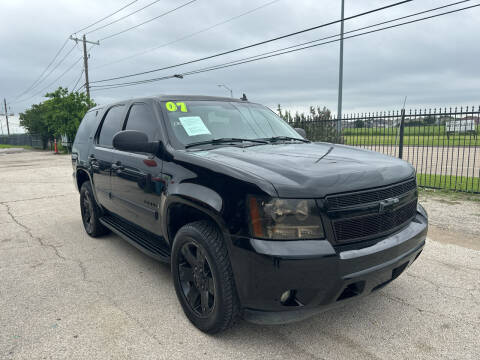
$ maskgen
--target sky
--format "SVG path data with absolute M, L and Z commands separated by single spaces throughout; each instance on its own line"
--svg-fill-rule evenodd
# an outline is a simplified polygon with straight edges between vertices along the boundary
M 189 2 L 189 0 L 161 0 L 129 17 L 86 35 L 88 40 L 101 42 L 90 49 L 89 77 L 93 87 L 95 81 L 172 65 L 222 52 L 340 19 L 341 0 L 244 0 L 240 1 L 198 0 L 148 23 L 110 38 L 104 38 L 148 20 Z M 343 113 L 400 109 L 407 95 L 407 108 L 425 108 L 480 105 L 480 48 L 478 44 L 480 29 L 480 6 L 465 11 L 345 40 L 344 49 Z M 7 99 L 9 111 L 16 114 L 10 119 L 12 132 L 23 132 L 18 125 L 18 114 L 44 99 L 43 94 L 60 86 L 72 89 L 77 81 L 84 83 L 81 73 L 83 66 L 81 45 L 69 40 L 54 64 L 58 63 L 70 50 L 63 63 L 27 93 L 22 95 L 41 74 L 70 34 L 74 33 L 78 36 L 120 18 L 149 4 L 155 0 L 138 0 L 113 16 L 84 31 L 79 30 L 125 6 L 134 0 L 0 0 L 0 45 L 0 96 Z M 194 94 L 229 96 L 229 92 L 217 84 L 224 84 L 232 89 L 236 98 L 245 93 L 250 100 L 276 109 L 278 104 L 293 111 L 307 111 L 310 105 L 326 107 L 336 114 L 338 93 L 339 41 L 329 44 L 224 69 L 146 84 L 107 90 L 92 90 L 91 96 L 98 105 L 127 98 L 160 94 Z M 221 57 L 150 74 L 116 81 L 121 82 L 177 74 L 247 57 L 308 41 L 339 34 L 339 23 Z M 451 3 L 455 0 L 416 0 L 345 22 L 345 32 L 352 30 Z M 345 18 L 394 3 L 400 0 L 345 0 Z M 263 5 L 260 9 L 185 39 L 181 39 Z M 422 15 L 426 16 L 480 3 L 476 1 L 467 1 L 446 9 Z M 2 116 L 0 131 L 6 132 L 5 120 Z

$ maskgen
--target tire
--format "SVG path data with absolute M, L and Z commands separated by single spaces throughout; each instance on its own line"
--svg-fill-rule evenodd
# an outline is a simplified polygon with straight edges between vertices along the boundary
M 101 210 L 95 200 L 90 182 L 87 181 L 82 184 L 80 192 L 80 206 L 83 224 L 86 232 L 92 237 L 97 237 L 106 234 L 110 230 L 100 223 L 99 219 L 101 216 Z
M 177 233 L 174 240 L 172 251 L 171 264 L 173 280 L 177 296 L 186 315 L 193 325 L 205 333 L 214 334 L 230 328 L 235 322 L 239 315 L 239 303 L 228 253 L 221 234 L 217 227 L 208 221 L 198 221 L 183 226 Z

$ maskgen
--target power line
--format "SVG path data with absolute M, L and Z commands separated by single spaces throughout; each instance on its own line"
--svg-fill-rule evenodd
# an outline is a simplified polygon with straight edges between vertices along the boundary
M 137 13 L 157 3 L 162 0 L 156 0 L 152 2 L 139 9 L 136 10 L 122 17 L 106 24 L 100 26 L 89 31 L 85 33 L 87 35 L 91 33 L 102 29 L 116 23 Z
M 163 13 L 157 16 L 143 22 L 134 26 L 128 28 L 116 33 L 112 34 L 101 39 L 99 41 L 103 41 L 119 35 L 139 27 L 155 20 L 162 17 L 167 15 L 188 5 L 197 1 L 198 0 L 191 0 L 173 9 Z
M 75 67 L 83 58 L 83 56 L 79 57 L 77 60 L 61 74 L 54 80 L 49 84 L 43 88 L 33 95 L 25 99 L 19 100 L 16 102 L 24 102 L 29 100 L 37 96 L 50 87 L 63 77 Z M 91 45 L 87 50 L 87 54 L 89 54 L 91 49 L 95 45 Z
M 69 67 L 60 75 L 53 81 L 46 86 L 30 97 L 19 101 L 20 102 L 24 102 L 34 98 L 53 85 L 59 80 L 76 66 L 83 58 L 84 57 L 80 57 Z
M 127 75 L 110 78 L 94 81 L 91 83 L 98 83 L 126 78 L 141 75 L 147 74 L 173 68 L 198 62 L 206 60 L 236 52 L 261 45 L 307 32 L 332 25 L 340 22 L 342 20 L 337 20 L 298 31 L 266 40 L 245 46 L 231 50 L 200 58 L 169 66 Z M 411 0 L 405 0 L 396 3 L 371 10 L 348 17 L 345 18 L 344 21 L 350 20 L 399 5 L 413 1 Z
M 26 94 L 44 80 L 65 60 L 66 56 L 62 59 L 52 71 L 50 71 L 48 75 L 43 78 L 43 77 L 56 60 L 67 44 L 69 39 L 68 36 L 64 42 L 54 56 L 47 66 L 42 72 L 38 78 L 25 90 L 15 97 L 15 100 L 19 99 L 22 96 Z M 129 3 L 111 14 L 77 31 L 78 32 L 85 30 L 114 15 L 122 10 L 138 1 L 139 0 L 134 0 Z M 74 49 L 72 48 L 67 55 Z
M 80 29 L 73 33 L 74 34 L 79 33 L 99 23 L 116 14 L 126 8 L 137 2 L 139 0 L 135 0 L 129 3 L 112 13 L 100 19 L 81 29 Z
M 317 44 L 306 46 L 296 49 L 291 49 L 308 43 L 317 42 L 329 38 L 341 36 L 338 34 L 326 38 L 314 40 L 309 42 L 280 49 L 242 59 L 237 60 L 226 63 L 199 69 L 171 76 L 164 76 L 159 78 L 147 79 L 126 83 L 108 84 L 104 85 L 94 86 L 96 91 L 100 90 L 117 88 L 153 82 L 167 79 L 175 77 L 188 76 L 205 72 L 226 68 L 269 58 L 316 47 L 340 41 L 340 39 L 338 39 L 327 41 Z M 437 14 L 393 25 L 388 26 L 373 30 L 367 31 L 357 34 L 344 37 L 344 39 L 348 39 L 357 37 L 418 22 L 462 11 L 480 6 L 480 4 L 474 5 Z M 345 34 L 359 31 L 368 28 L 374 27 L 379 25 L 432 11 L 465 2 L 470 0 L 466 0 L 413 14 L 398 18 L 346 32 Z
M 340 41 L 340 39 L 336 39 L 316 44 L 302 47 L 297 49 L 281 51 L 287 49 L 292 48 L 292 47 L 276 50 L 276 54 L 264 56 L 261 54 L 254 56 L 256 59 L 251 59 L 247 58 L 227 63 L 179 74 L 183 76 L 187 76 L 195 74 L 229 67 L 264 59 L 295 52 Z M 344 37 L 344 39 L 350 39 L 386 30 L 391 29 L 410 24 L 458 12 L 466 10 L 480 6 L 480 4 L 470 6 L 453 10 L 442 13 L 421 18 L 373 30 L 367 31 L 357 34 Z M 354 32 L 361 30 L 361 28 L 344 33 L 344 34 Z M 338 33 L 336 37 L 341 36 Z M 313 40 L 317 42 L 321 40 Z M 376 25 L 372 25 L 371 27 Z
M 97 69 L 137 57 L 142 55 L 173 44 L 187 39 L 208 31 L 214 28 L 225 24 L 247 15 L 268 6 L 281 0 L 273 0 L 254 8 L 230 18 L 224 20 L 215 24 L 184 36 L 158 46 L 153 47 L 126 57 L 94 67 Z
M 15 100 L 19 98 L 30 91 L 40 80 L 50 67 L 55 61 L 59 55 L 63 50 L 68 42 L 68 38 L 67 38 L 48 65 L 47 66 L 36 80 L 25 90 L 21 93 L 15 97 Z
M 83 67 L 78 78 L 74 84 L 74 86 L 72 88 L 72 92 L 75 91 L 76 88 L 78 84 L 82 77 L 84 71 Z
M 423 14 L 435 11 L 470 1 L 471 0 L 464 0 L 437 7 L 422 11 L 408 15 L 370 25 L 358 28 L 345 32 L 344 34 L 352 33 L 390 23 L 409 18 Z M 329 36 L 309 41 L 286 47 L 279 49 L 252 56 L 238 60 L 233 61 L 222 64 L 222 66 L 236 63 L 240 61 L 253 59 L 262 56 L 277 53 L 281 51 L 287 50 L 314 43 L 330 39 L 335 38 L 342 34 L 337 34 Z M 425 20 L 428 18 L 423 18 L 419 20 Z M 399 25 L 407 24 L 403 23 Z
M 45 76 L 32 87 L 31 87 L 29 91 L 25 92 L 25 94 L 29 92 L 38 86 L 43 82 L 59 67 L 72 52 L 75 49 L 76 45 L 75 43 L 70 49 L 60 60 Z M 22 101 L 24 100 L 18 100 L 18 97 L 17 100 L 13 102 L 12 103 L 12 104 L 17 103 Z

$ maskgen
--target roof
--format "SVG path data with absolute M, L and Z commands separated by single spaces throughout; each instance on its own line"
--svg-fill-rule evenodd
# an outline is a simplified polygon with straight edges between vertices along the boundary
M 115 104 L 119 104 L 123 103 L 127 101 L 135 101 L 150 100 L 154 99 L 162 101 L 220 101 L 237 102 L 246 103 L 247 101 L 241 99 L 228 97 L 209 96 L 201 95 L 174 95 L 160 94 L 162 95 L 150 96 L 144 96 L 136 98 L 125 99 L 119 100 L 104 104 L 98 105 L 89 110 L 97 110 L 101 109 L 106 106 L 110 106 Z
M 228 97 L 209 96 L 201 95 L 171 95 L 164 94 L 156 96 L 151 98 L 158 98 L 162 101 L 173 100 L 188 100 L 209 101 L 215 101 L 244 102 L 244 100 Z

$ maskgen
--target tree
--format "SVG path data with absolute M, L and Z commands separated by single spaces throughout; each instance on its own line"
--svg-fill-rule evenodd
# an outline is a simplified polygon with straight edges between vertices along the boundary
M 364 120 L 363 122 L 361 119 L 357 119 L 356 121 L 355 119 L 354 126 L 356 128 L 364 128 L 365 126 Z
M 436 117 L 433 115 L 428 115 L 423 118 L 423 123 L 426 125 L 431 125 L 435 124 L 436 120 Z
M 281 117 L 293 127 L 303 128 L 306 132 L 308 139 L 315 141 L 323 141 L 338 142 L 341 140 L 336 128 L 336 120 L 332 119 L 331 112 L 328 108 L 317 106 L 310 106 L 307 114 L 296 111 L 294 115 L 292 116 L 289 110 L 280 111 L 282 106 L 278 105 L 277 111 Z
M 24 127 L 31 134 L 36 134 L 40 136 L 42 141 L 42 146 L 45 150 L 49 139 L 53 138 L 53 133 L 49 131 L 44 114 L 46 113 L 44 103 L 34 104 L 31 108 L 20 114 L 20 125 Z
M 279 116 L 283 118 L 282 109 L 280 104 L 278 104 L 278 106 L 277 111 Z
M 41 103 L 34 105 L 29 109 L 20 115 L 20 125 L 26 128 L 29 133 L 41 135 L 44 149 L 48 140 L 66 135 L 69 141 L 73 141 L 77 130 L 80 123 L 87 110 L 96 105 L 94 102 L 87 98 L 86 94 L 77 92 L 68 92 L 68 89 L 60 87 L 51 93 L 45 95 L 48 99 Z

